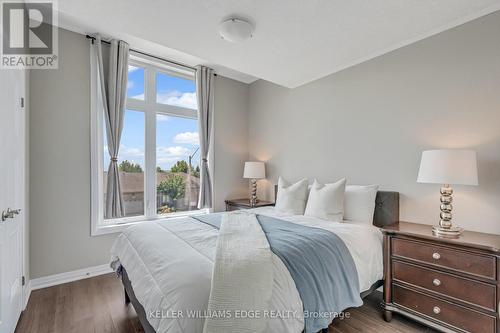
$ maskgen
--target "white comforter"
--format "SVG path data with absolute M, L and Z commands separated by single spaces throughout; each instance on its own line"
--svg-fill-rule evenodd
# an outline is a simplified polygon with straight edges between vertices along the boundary
M 210 226 L 187 217 L 183 218 L 168 219 L 132 226 L 117 238 L 111 252 L 126 269 L 137 298 L 145 309 L 148 320 L 157 333 L 169 332 L 202 333 L 205 316 L 214 314 L 207 313 L 211 285 L 211 281 L 218 231 Z M 275 217 L 295 223 L 320 228 L 334 232 L 344 241 L 352 256 L 357 269 L 361 291 L 368 290 L 373 283 L 383 277 L 382 236 L 378 228 L 364 224 L 351 222 L 339 223 L 303 216 L 278 215 L 272 207 L 263 207 L 251 210 L 256 213 Z M 303 329 L 303 320 L 300 316 L 303 308 L 301 300 L 293 280 L 285 266 L 277 256 L 273 254 L 273 269 L 274 279 L 270 309 L 276 316 L 267 321 L 267 332 L 283 332 L 300 333 Z

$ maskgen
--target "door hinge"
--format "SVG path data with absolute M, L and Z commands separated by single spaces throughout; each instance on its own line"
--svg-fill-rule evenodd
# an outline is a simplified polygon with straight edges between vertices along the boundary
M 22 276 L 22 286 L 25 286 L 26 282 L 25 276 Z
M 24 97 L 21 97 L 20 102 L 21 109 L 22 108 L 24 108 L 24 103 L 25 105 L 24 101 Z

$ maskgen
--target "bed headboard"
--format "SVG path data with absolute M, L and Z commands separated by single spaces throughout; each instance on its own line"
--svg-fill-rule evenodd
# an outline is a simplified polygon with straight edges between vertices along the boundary
M 394 224 L 399 222 L 399 192 L 389 191 L 378 191 L 377 193 L 373 224 L 376 226 L 381 227 Z
M 376 202 L 374 216 L 373 225 L 381 227 L 394 224 L 399 222 L 399 192 L 391 191 L 377 191 Z M 277 185 L 275 185 L 275 200 L 276 202 L 277 189 L 278 191 Z

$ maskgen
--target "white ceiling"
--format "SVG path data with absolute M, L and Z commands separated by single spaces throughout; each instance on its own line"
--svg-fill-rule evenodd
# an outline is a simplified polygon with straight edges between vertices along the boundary
M 135 48 L 192 65 L 201 64 L 210 65 L 223 75 L 248 83 L 260 78 L 288 87 L 293 88 L 359 63 L 500 9 L 500 0 L 236 0 L 59 0 L 60 26 L 79 32 L 100 32 L 104 35 L 125 39 Z M 218 36 L 217 27 L 221 20 L 234 16 L 248 18 L 255 26 L 254 37 L 240 44 L 227 43 Z

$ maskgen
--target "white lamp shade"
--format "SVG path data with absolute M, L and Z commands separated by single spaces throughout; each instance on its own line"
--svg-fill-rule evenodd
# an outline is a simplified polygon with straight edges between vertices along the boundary
M 265 166 L 264 162 L 245 162 L 243 179 L 244 178 L 256 179 L 260 179 L 265 178 Z
M 467 150 L 430 150 L 422 152 L 421 162 L 417 182 L 422 183 L 456 184 L 459 185 L 478 185 L 477 164 L 475 151 Z

